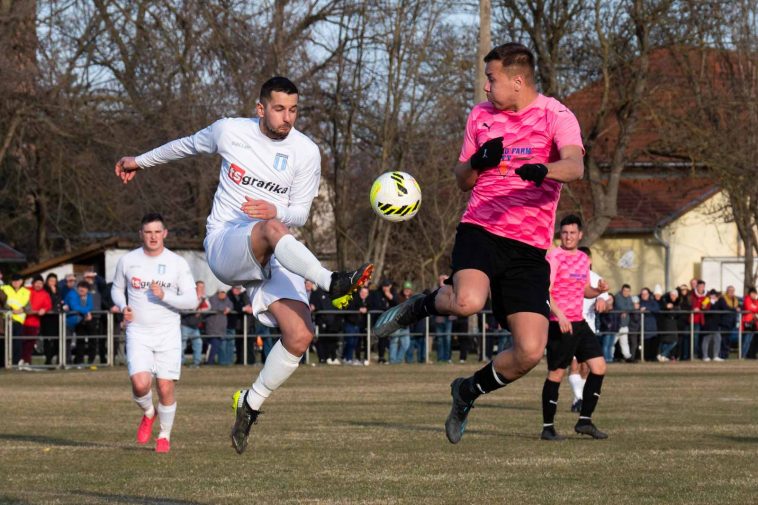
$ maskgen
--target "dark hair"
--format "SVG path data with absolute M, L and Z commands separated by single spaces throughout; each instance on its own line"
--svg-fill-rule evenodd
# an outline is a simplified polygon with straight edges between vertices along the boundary
M 294 83 L 291 82 L 288 78 L 280 76 L 275 76 L 266 81 L 262 86 L 260 91 L 259 100 L 261 103 L 265 103 L 271 99 L 272 92 L 283 92 L 289 95 L 298 94 L 298 90 Z
M 511 67 L 520 67 L 526 70 L 528 78 L 534 81 L 534 77 L 535 59 L 533 53 L 524 45 L 517 43 L 506 43 L 492 49 L 484 58 L 484 63 L 496 60 L 500 61 L 504 68 Z
M 143 225 L 154 222 L 160 222 L 164 228 L 166 227 L 164 219 L 160 213 L 149 213 L 144 215 L 141 221 L 141 226 L 145 226 Z
M 631 289 L 631 286 L 628 284 L 623 284 L 622 286 L 622 290 L 625 289 Z
M 45 281 L 46 284 L 51 278 L 58 280 L 58 276 L 54 273 L 50 273 L 46 276 Z
M 577 225 L 578 229 L 581 230 L 582 228 L 582 222 L 580 217 L 574 214 L 569 214 L 563 218 L 560 222 L 560 229 L 561 227 L 573 224 Z
M 591 258 L 592 254 L 590 247 L 586 246 L 582 246 L 578 247 L 578 250 L 584 253 Z
M 88 282 L 84 281 L 80 281 L 79 283 L 78 281 L 77 288 L 78 288 L 82 287 L 87 289 L 88 290 L 90 289 L 90 285 Z
M 44 283 L 44 279 L 43 278 L 40 274 L 37 274 L 33 277 L 32 282 L 33 283 L 39 281 Z
M 757 293 L 758 295 L 758 289 L 757 291 L 755 287 L 750 287 L 748 290 L 748 294 Z
M 701 279 L 699 279 L 696 284 L 699 285 L 705 285 L 705 281 Z

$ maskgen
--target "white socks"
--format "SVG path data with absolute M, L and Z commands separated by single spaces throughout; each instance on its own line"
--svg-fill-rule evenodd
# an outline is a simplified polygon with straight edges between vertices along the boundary
M 253 384 L 247 396 L 248 405 L 254 410 L 260 410 L 261 405 L 269 395 L 286 381 L 298 367 L 301 357 L 293 355 L 287 351 L 279 340 L 273 347 L 268 355 L 264 366 L 256 380 Z
M 577 373 L 578 374 L 570 374 L 568 377 L 568 381 L 572 389 L 574 397 L 574 401 L 583 399 L 583 390 L 586 380 L 581 377 L 581 375 Z
M 177 405 L 175 401 L 172 405 L 166 406 L 159 403 L 157 409 L 160 425 L 160 432 L 157 438 L 165 438 L 170 440 L 170 436 L 175 416 Z
M 286 269 L 305 278 L 315 283 L 324 290 L 328 290 L 331 283 L 331 272 L 323 267 L 319 261 L 307 247 L 296 239 L 293 235 L 288 234 L 282 237 L 278 242 L 274 249 L 274 254 L 278 262 Z
M 133 395 L 134 400 L 143 411 L 146 417 L 150 418 L 154 417 L 155 413 L 155 409 L 153 405 L 152 396 L 152 391 L 149 391 L 145 396 L 141 397 L 137 397 Z

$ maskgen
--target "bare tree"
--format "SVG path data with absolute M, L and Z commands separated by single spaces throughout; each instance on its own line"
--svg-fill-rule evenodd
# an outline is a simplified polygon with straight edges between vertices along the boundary
M 704 166 L 726 193 L 728 203 L 721 215 L 734 222 L 744 246 L 744 291 L 755 284 L 754 259 L 758 249 L 758 195 L 757 168 L 754 154 L 758 146 L 758 7 L 754 0 L 740 0 L 726 4 L 714 3 L 705 4 L 691 0 L 678 3 L 677 17 L 689 29 L 673 26 L 668 38 L 683 41 L 687 44 L 672 45 L 667 55 L 673 70 L 663 87 L 676 100 L 666 103 L 658 114 L 662 136 L 653 148 L 654 152 L 679 158 L 698 166 Z
M 479 34 L 477 46 L 475 83 L 474 88 L 474 103 L 480 103 L 486 101 L 486 95 L 484 91 L 485 76 L 484 71 L 484 58 L 492 48 L 491 26 L 492 22 L 492 9 L 491 0 L 479 0 Z

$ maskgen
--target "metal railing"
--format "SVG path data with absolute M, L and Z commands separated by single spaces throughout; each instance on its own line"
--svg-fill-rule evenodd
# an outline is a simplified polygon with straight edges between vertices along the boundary
M 93 354 L 99 351 L 98 346 L 100 341 L 105 340 L 105 362 L 99 365 L 114 366 L 116 359 L 116 347 L 124 337 L 117 325 L 117 314 L 107 311 L 91 311 L 92 315 L 103 319 L 105 333 L 70 335 L 66 320 L 67 316 L 78 315 L 74 312 L 48 313 L 58 315 L 58 335 L 45 335 L 29 336 L 13 334 L 12 312 L 1 312 L 3 326 L 4 366 L 8 368 L 17 368 L 18 364 L 14 362 L 14 342 L 57 340 L 57 363 L 48 365 L 35 365 L 35 367 L 56 368 L 87 367 L 87 363 L 73 363 L 70 344 L 83 345 L 86 339 L 90 359 L 94 358 Z M 688 335 L 690 358 L 696 355 L 696 336 L 695 315 L 734 314 L 738 320 L 735 328 L 722 331 L 737 332 L 737 354 L 739 359 L 743 359 L 743 316 L 748 312 L 720 311 L 663 311 L 665 315 L 688 316 L 687 329 L 674 331 L 677 336 Z M 366 330 L 358 333 L 345 333 L 341 331 L 326 333 L 320 332 L 317 324 L 315 328 L 315 339 L 336 339 L 342 341 L 346 337 L 356 336 L 364 340 L 367 359 L 371 363 L 372 344 L 378 343 L 371 333 L 372 321 L 382 311 L 372 311 L 362 314 L 358 311 L 330 311 L 314 311 L 313 317 L 333 315 L 341 319 L 349 315 L 358 315 L 366 318 Z M 510 335 L 506 330 L 487 330 L 487 320 L 491 313 L 486 311 L 477 314 L 477 331 L 450 331 L 452 336 L 464 337 L 478 342 L 476 351 L 481 361 L 491 354 L 498 337 Z M 242 365 L 249 365 L 250 340 L 259 337 L 251 331 L 251 317 L 248 313 L 232 313 L 242 317 L 242 333 L 230 335 L 200 335 L 202 339 L 217 338 L 242 338 L 242 348 L 235 351 L 242 352 Z M 430 319 L 426 318 L 423 331 L 411 332 L 410 337 L 423 336 L 424 363 L 432 363 L 432 338 L 438 336 L 431 328 Z M 639 348 L 643 361 L 645 357 L 645 317 L 655 317 L 654 313 L 639 311 L 630 312 L 612 311 L 617 314 L 625 313 L 639 317 Z M 271 333 L 261 337 L 277 339 L 282 335 Z M 612 331 L 597 331 L 599 337 L 612 333 Z M 76 355 L 83 357 L 84 351 L 79 347 Z M 310 351 L 304 356 L 307 364 L 310 360 Z M 211 315 L 217 312 L 204 311 L 202 315 Z M 666 334 L 659 329 L 657 334 Z M 467 350 L 474 351 L 473 347 Z

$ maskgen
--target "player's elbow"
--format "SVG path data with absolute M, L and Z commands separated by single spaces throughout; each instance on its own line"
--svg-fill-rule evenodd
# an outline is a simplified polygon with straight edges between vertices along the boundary
M 582 159 L 573 159 L 573 161 L 569 175 L 569 182 L 582 179 L 584 174 L 584 164 Z

